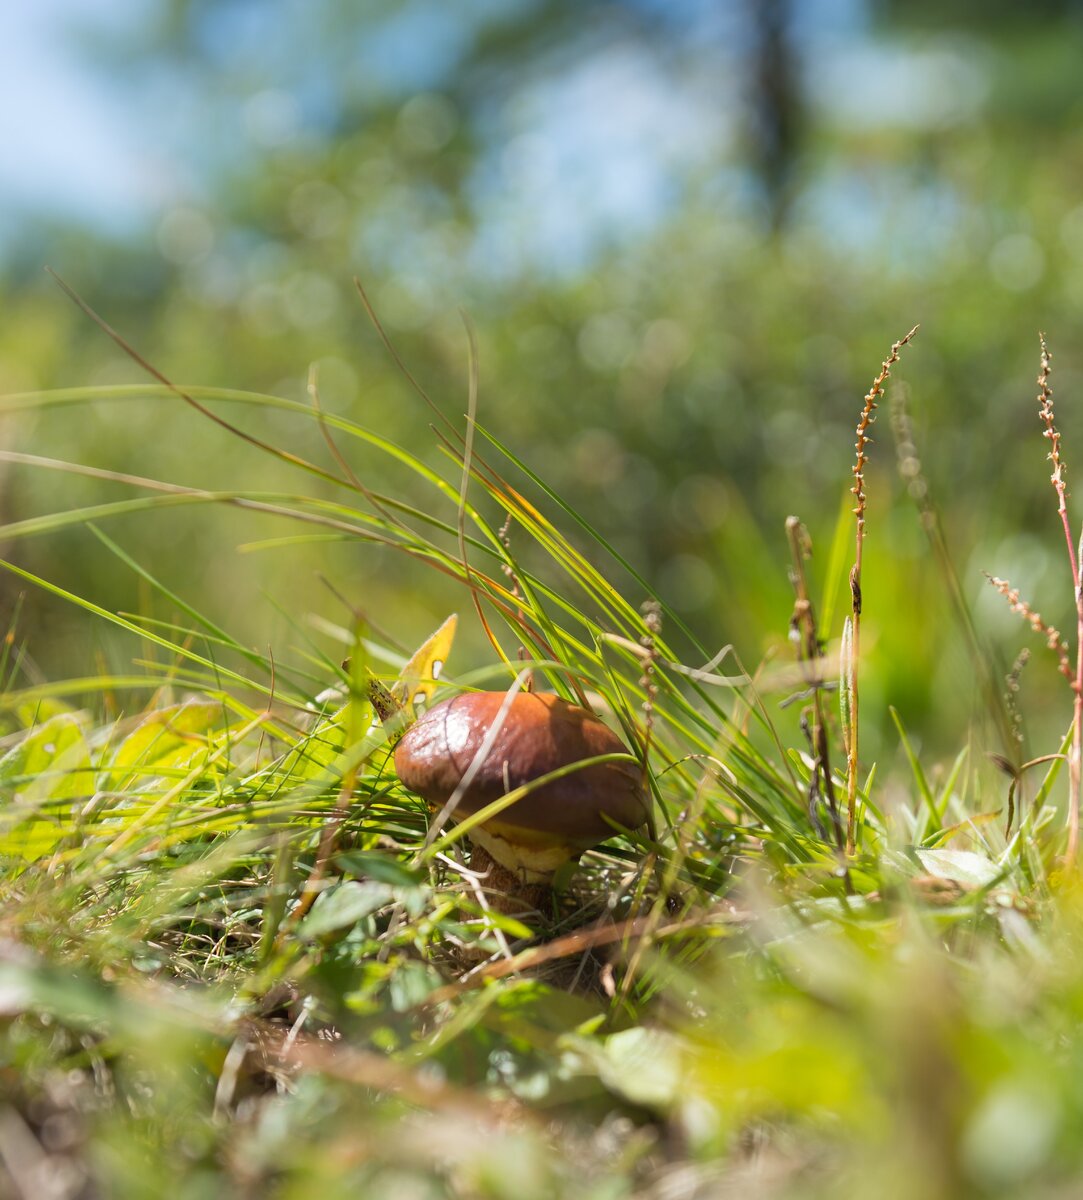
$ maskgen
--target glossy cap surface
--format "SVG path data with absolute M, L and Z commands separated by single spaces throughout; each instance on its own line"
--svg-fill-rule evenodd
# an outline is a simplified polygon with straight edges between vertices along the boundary
M 619 737 L 591 712 L 549 693 L 518 693 L 512 698 L 491 747 L 458 804 L 455 816 L 461 817 L 477 811 L 511 791 L 558 768 L 599 755 L 629 752 Z M 615 830 L 605 817 L 626 828 L 637 828 L 647 820 L 650 804 L 637 766 L 627 761 L 591 765 L 537 788 L 498 815 L 491 824 L 508 841 L 520 830 L 533 843 L 544 837 L 585 848 L 611 837 Z M 460 783 L 498 717 L 508 693 L 482 692 L 458 695 L 431 708 L 404 734 L 395 751 L 396 769 L 403 784 L 435 806 L 444 805 Z

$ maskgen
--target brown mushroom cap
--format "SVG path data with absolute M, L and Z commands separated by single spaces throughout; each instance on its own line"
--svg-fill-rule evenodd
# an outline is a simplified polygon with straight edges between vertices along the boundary
M 473 813 L 515 789 L 558 768 L 599 755 L 629 752 L 620 739 L 595 715 L 550 693 L 517 693 L 512 699 L 491 747 L 461 798 L 454 815 L 460 817 Z M 649 817 L 649 802 L 638 768 L 630 762 L 609 762 L 586 767 L 534 789 L 482 827 L 503 840 L 538 845 L 551 840 L 581 851 L 612 836 L 615 830 L 606 818 L 626 828 L 640 827 Z M 395 751 L 395 766 L 403 784 L 435 806 L 444 805 L 461 782 L 507 699 L 507 692 L 482 692 L 458 695 L 431 708 L 403 736 Z

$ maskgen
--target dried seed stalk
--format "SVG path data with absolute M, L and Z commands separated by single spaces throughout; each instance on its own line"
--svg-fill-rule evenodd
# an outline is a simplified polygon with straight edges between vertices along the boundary
M 1083 762 L 1083 585 L 1080 574 L 1080 562 L 1067 513 L 1065 469 L 1060 452 L 1060 434 L 1054 423 L 1053 393 L 1050 382 L 1051 358 L 1044 335 L 1040 333 L 1040 371 L 1037 379 L 1039 416 L 1044 426 L 1044 436 L 1051 442 L 1048 457 L 1053 466 L 1050 479 L 1058 500 L 1058 512 L 1065 536 L 1076 608 L 1077 625 L 1075 673 L 1070 676 L 1074 693 L 1072 746 L 1069 756 L 1069 796 L 1068 841 L 1065 858 L 1066 865 L 1070 867 L 1077 861 L 1080 817 L 1081 769 Z
M 806 678 L 812 693 L 811 722 L 803 717 L 802 723 L 805 728 L 813 759 L 809 790 L 809 814 L 814 823 L 818 820 L 816 813 L 817 800 L 823 795 L 831 820 L 832 832 L 840 854 L 844 851 L 845 839 L 831 770 L 826 718 L 823 701 L 824 680 L 822 674 L 823 648 L 819 638 L 815 612 L 810 598 L 804 560 L 811 554 L 809 538 L 804 526 L 796 516 L 789 516 L 785 524 L 792 556 L 791 579 L 795 594 L 795 605 L 791 620 L 791 635 L 797 646 L 798 661 L 804 664 Z
M 851 491 L 855 498 L 854 514 L 856 518 L 855 557 L 849 578 L 852 606 L 852 639 L 849 677 L 847 684 L 849 694 L 850 722 L 846 743 L 847 753 L 847 825 L 846 854 L 853 854 L 855 847 L 856 806 L 859 736 L 858 674 L 859 670 L 860 620 L 862 604 L 861 577 L 866 505 L 864 469 L 868 461 L 867 447 L 872 443 L 869 431 L 892 366 L 898 361 L 901 349 L 911 341 L 919 329 L 916 325 L 901 339 L 892 345 L 890 353 L 866 396 L 856 430 L 854 480 Z
M 1047 646 L 1058 656 L 1058 670 L 1070 681 L 1074 680 L 1074 671 L 1070 661 L 1068 645 L 1059 631 L 1045 620 L 1028 602 L 1022 599 L 1018 590 L 1012 587 L 1008 581 L 985 573 L 992 586 L 1005 597 L 1012 612 L 1018 614 L 1031 626 L 1032 630 L 1044 638 Z

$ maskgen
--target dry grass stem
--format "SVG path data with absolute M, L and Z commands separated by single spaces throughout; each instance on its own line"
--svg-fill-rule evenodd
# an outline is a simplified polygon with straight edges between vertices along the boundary
M 852 649 L 848 681 L 850 725 L 847 738 L 847 825 L 846 854 L 853 854 L 855 847 L 856 804 L 859 738 L 858 678 L 860 655 L 860 620 L 862 605 L 861 580 L 863 546 L 867 505 L 864 470 L 869 460 L 867 450 L 871 442 L 870 430 L 886 382 L 893 366 L 899 359 L 901 349 L 911 341 L 919 329 L 916 325 L 901 339 L 893 344 L 866 396 L 856 429 L 855 463 L 852 469 L 854 480 L 851 491 L 855 498 L 854 512 L 856 520 L 855 557 L 849 578 L 852 606 Z
M 1068 538 L 1068 550 L 1075 574 L 1075 550 L 1067 521 L 1065 466 L 1060 453 L 1061 436 L 1054 422 L 1054 409 L 1052 388 L 1050 384 L 1051 368 L 1051 355 L 1048 350 L 1044 334 L 1039 334 L 1041 351 L 1039 375 L 1037 379 L 1038 389 L 1039 416 L 1045 427 L 1043 435 L 1050 443 L 1048 459 L 1054 466 L 1050 478 L 1058 498 L 1058 512 L 1065 524 L 1065 531 Z
M 1074 690 L 1072 747 L 1069 757 L 1069 796 L 1068 841 L 1065 858 L 1067 867 L 1076 863 L 1078 852 L 1080 813 L 1081 769 L 1083 762 L 1083 586 L 1081 582 L 1079 560 L 1067 510 L 1065 468 L 1060 451 L 1060 434 L 1054 422 L 1053 394 L 1051 384 L 1051 357 L 1044 335 L 1040 333 L 1040 369 L 1037 377 L 1039 416 L 1044 426 L 1044 435 L 1050 442 L 1048 458 L 1054 467 L 1050 477 L 1058 502 L 1058 512 L 1065 537 L 1075 601 L 1077 624 L 1075 675 L 1069 670 L 1067 674 Z
M 830 815 L 833 834 L 840 853 L 844 851 L 845 839 L 831 770 L 827 729 L 823 700 L 824 674 L 815 667 L 824 653 L 808 588 L 805 561 L 812 551 L 806 529 L 797 517 L 789 516 L 785 524 L 791 551 L 791 579 L 795 594 L 795 603 L 790 625 L 792 638 L 797 646 L 798 661 L 802 666 L 804 678 L 812 698 L 810 722 L 807 713 L 802 719 L 813 756 L 813 766 L 809 781 L 808 804 L 810 818 L 815 824 L 819 822 L 817 806 L 822 797 Z

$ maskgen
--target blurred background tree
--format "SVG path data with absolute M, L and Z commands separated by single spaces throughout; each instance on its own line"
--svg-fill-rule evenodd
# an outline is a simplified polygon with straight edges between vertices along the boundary
M 345 7 L 330 0 L 131 0 L 105 19 L 54 0 L 55 14 L 115 105 L 118 160 L 97 170 L 72 140 L 70 188 L 9 196 L 1 236 L 0 388 L 6 391 L 135 381 L 141 374 L 41 273 L 48 262 L 171 379 L 303 398 L 310 363 L 317 363 L 324 404 L 437 461 L 427 415 L 383 350 L 352 289 L 357 273 L 411 369 L 452 416 L 466 408 L 467 349 L 457 307 L 469 311 L 481 345 L 480 420 L 602 531 L 708 645 L 734 641 L 749 664 L 784 637 L 789 610 L 783 518 L 794 511 L 811 527 L 820 571 L 849 478 L 854 426 L 864 392 L 891 342 L 920 320 L 923 332 L 896 375 L 909 397 L 920 454 L 968 595 L 1009 659 L 1025 636 L 998 596 L 984 593 L 979 567 L 1010 577 L 1058 624 L 1071 608 L 1032 399 L 1039 327 L 1050 334 L 1070 472 L 1083 429 L 1072 425 L 1083 311 L 1083 205 L 1078 183 L 1083 7 L 1067 0 L 1025 6 L 852 0 L 499 0 L 370 0 Z M 254 645 L 293 640 L 281 611 L 343 617 L 320 572 L 377 618 L 394 603 L 396 634 L 414 642 L 463 598 L 413 564 L 353 546 L 298 547 L 239 557 L 234 547 L 286 529 L 243 513 L 178 510 L 109 526 L 130 554 Z M 904 483 L 897 479 L 885 415 L 874 452 L 865 590 L 870 709 L 887 699 L 926 737 L 956 745 L 976 689 Z M 296 487 L 296 482 L 174 402 L 109 402 L 4 418 L 6 446 L 201 486 Z M 11 546 L 13 560 L 111 608 L 139 608 L 139 587 L 84 529 Z M 32 655 L 49 676 L 89 663 L 86 622 L 36 595 L 21 621 Z M 4 477 L 4 520 L 121 494 L 103 483 L 11 466 Z M 317 433 L 257 411 L 261 435 L 321 452 Z M 353 462 L 368 484 L 394 487 L 384 461 Z M 1031 668 L 1041 694 L 1057 683 L 1052 663 Z M 122 653 L 95 627 L 105 657 Z

